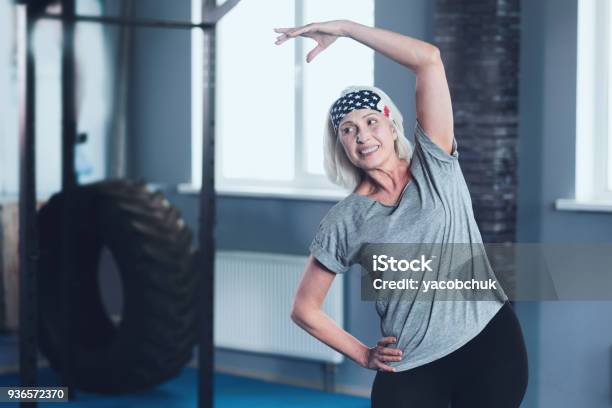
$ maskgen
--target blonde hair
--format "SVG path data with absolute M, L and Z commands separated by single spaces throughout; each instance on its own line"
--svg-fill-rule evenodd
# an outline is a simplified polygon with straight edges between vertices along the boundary
M 352 163 L 346 155 L 344 148 L 338 137 L 330 116 L 329 109 L 326 118 L 326 126 L 324 146 L 324 167 L 327 178 L 333 183 L 351 191 L 355 189 L 361 181 L 363 176 L 363 171 Z M 379 95 L 383 103 L 389 107 L 391 113 L 388 119 L 397 134 L 394 144 L 394 149 L 399 159 L 403 159 L 409 161 L 412 155 L 413 149 L 411 142 L 405 137 L 403 123 L 403 118 L 399 110 L 389 96 L 384 92 L 378 88 L 373 86 L 351 86 L 342 91 L 340 97 L 352 92 L 360 90 L 367 90 L 372 91 Z

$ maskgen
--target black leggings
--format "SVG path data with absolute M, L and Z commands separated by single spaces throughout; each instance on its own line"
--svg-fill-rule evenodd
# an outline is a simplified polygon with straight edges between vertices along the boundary
M 374 380 L 371 395 L 371 407 L 376 408 L 448 408 L 450 403 L 451 408 L 519 408 L 527 387 L 528 375 L 527 354 L 520 325 L 510 303 L 506 302 L 495 316 L 479 334 L 457 350 L 433 362 L 408 370 L 395 373 L 378 371 Z

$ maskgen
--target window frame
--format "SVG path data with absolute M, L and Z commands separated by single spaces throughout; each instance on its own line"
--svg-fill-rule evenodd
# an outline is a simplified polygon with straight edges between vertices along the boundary
M 578 0 L 576 74 L 576 140 L 575 195 L 574 199 L 557 199 L 556 208 L 560 210 L 612 211 L 612 53 L 609 49 L 612 44 L 612 30 L 609 26 L 612 21 L 612 7 L 607 0 Z
M 610 164 L 609 141 L 611 136 L 612 114 L 612 101 L 610 75 L 611 68 L 609 46 L 612 45 L 609 26 L 611 8 L 608 0 L 579 0 L 578 5 L 578 20 L 576 106 L 576 201 L 612 201 L 612 190 L 608 188 L 611 182 L 609 168 Z
M 337 201 L 345 196 L 350 192 L 330 182 L 325 175 L 309 173 L 307 167 L 307 137 L 305 133 L 303 124 L 304 116 L 302 82 L 304 69 L 306 65 L 304 57 L 304 46 L 302 41 L 296 41 L 294 51 L 295 86 L 294 91 L 295 98 L 294 147 L 294 178 L 288 181 L 277 180 L 271 181 L 243 178 L 239 179 L 227 178 L 223 176 L 221 159 L 216 159 L 215 164 L 215 178 L 216 192 L 221 195 L 236 196 L 247 196 L 304 199 Z M 192 105 L 192 150 L 191 183 L 181 184 L 178 188 L 179 192 L 191 193 L 200 192 L 202 164 L 201 160 L 203 127 L 199 114 L 202 110 L 202 99 L 198 92 L 191 91 Z M 192 32 L 192 66 L 191 73 L 193 90 L 203 89 L 203 78 L 201 68 L 203 64 L 203 36 L 202 31 L 195 28 Z M 295 26 L 304 25 L 304 0 L 293 0 L 295 8 Z M 198 23 L 201 7 L 201 0 L 192 0 L 192 21 Z M 221 141 L 216 141 L 215 146 L 215 157 L 220 158 L 223 149 Z M 374 53 L 372 53 L 372 67 L 374 64 Z

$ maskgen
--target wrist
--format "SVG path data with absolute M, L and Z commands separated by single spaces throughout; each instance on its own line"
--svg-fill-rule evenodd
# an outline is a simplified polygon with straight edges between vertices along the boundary
M 341 20 L 340 22 L 340 26 L 341 34 L 343 37 L 347 37 L 351 38 L 352 36 L 353 28 L 355 27 L 356 23 L 350 20 Z
M 367 346 L 363 346 L 362 350 L 361 351 L 359 359 L 357 362 L 362 367 L 366 368 L 368 367 L 369 355 L 370 350 Z

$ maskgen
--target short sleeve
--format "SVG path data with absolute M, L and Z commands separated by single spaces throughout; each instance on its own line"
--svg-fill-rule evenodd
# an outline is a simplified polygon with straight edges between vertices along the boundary
M 427 136 L 417 119 L 415 127 L 415 143 L 423 152 L 425 161 L 431 161 L 427 159 L 434 158 L 440 165 L 444 166 L 458 162 L 459 154 L 457 148 L 457 141 L 453 136 L 452 149 L 452 153 L 448 154 L 434 142 L 432 140 L 428 134 Z
M 330 223 L 327 216 L 321 222 L 318 230 L 309 248 L 311 254 L 321 263 L 331 271 L 335 273 L 340 274 L 347 272 L 350 268 L 346 256 L 346 242 L 347 244 L 346 230 L 338 223 Z

